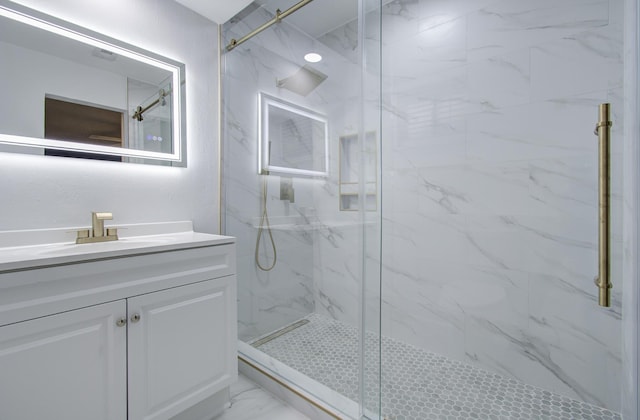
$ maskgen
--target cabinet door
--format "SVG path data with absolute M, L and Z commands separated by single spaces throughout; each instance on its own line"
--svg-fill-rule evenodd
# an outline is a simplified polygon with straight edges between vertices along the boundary
M 234 381 L 237 375 L 236 344 L 235 276 L 222 278 L 169 289 L 128 299 L 129 420 L 152 419 L 168 419 L 217 392 Z
M 126 317 L 126 302 L 122 300 L 0 327 L 0 419 L 13 420 L 51 419 L 82 420 L 92 419 L 119 420 L 126 418 L 126 327 L 116 326 L 117 319 Z

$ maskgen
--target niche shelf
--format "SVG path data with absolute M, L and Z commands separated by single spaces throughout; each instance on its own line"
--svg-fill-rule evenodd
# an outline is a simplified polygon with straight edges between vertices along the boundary
M 359 207 L 359 190 L 360 186 L 359 167 L 360 145 L 358 139 L 358 134 L 352 134 L 339 137 L 339 201 L 340 211 L 357 211 Z M 363 151 L 365 160 L 365 207 L 366 211 L 377 211 L 377 148 L 376 143 L 377 136 L 375 131 L 365 133 L 365 142 Z

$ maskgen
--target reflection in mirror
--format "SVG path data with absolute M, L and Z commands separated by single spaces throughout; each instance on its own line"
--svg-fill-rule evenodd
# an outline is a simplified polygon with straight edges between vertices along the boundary
M 0 90 L 5 95 L 0 107 L 0 152 L 8 151 L 109 160 L 163 164 L 183 164 L 184 115 L 184 65 L 180 63 L 38 12 L 4 0 L 0 0 L 0 54 L 2 61 L 0 68 Z
M 275 173 L 290 174 L 302 176 L 328 176 L 328 126 L 326 117 L 307 109 L 284 101 L 261 92 L 259 96 L 260 106 L 260 121 L 259 174 Z

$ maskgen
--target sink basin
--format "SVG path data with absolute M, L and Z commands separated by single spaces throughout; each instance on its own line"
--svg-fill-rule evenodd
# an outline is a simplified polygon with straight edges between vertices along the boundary
M 177 239 L 175 236 L 167 235 L 152 235 L 148 236 L 128 237 L 119 239 L 119 241 L 122 241 L 126 243 L 139 244 L 137 243 L 144 244 L 164 244 L 173 242 Z
M 19 231 L 0 232 L 0 245 L 5 245 L 0 247 L 0 271 L 24 269 L 47 265 L 64 264 L 79 262 L 89 259 L 111 258 L 121 256 L 166 251 L 235 242 L 234 238 L 224 236 L 193 232 L 191 222 L 174 222 L 163 224 L 128 225 L 122 228 L 125 236 L 116 241 L 80 244 L 76 244 L 74 237 L 76 229 L 58 229 L 46 230 L 38 237 L 48 239 L 50 243 L 37 243 L 34 238 L 38 238 L 37 231 Z M 5 246 L 12 242 L 19 242 L 20 246 Z M 163 225 L 167 225 L 164 230 L 160 229 Z
M 59 243 L 19 247 L 11 247 L 2 249 L 3 254 L 9 253 L 18 256 L 27 256 L 31 255 L 38 256 L 45 256 L 66 255 L 76 253 L 91 253 L 111 251 L 122 249 L 134 249 L 143 246 L 147 246 L 168 244 L 180 241 L 180 235 L 158 235 L 122 238 L 116 241 L 83 244 L 67 243 Z

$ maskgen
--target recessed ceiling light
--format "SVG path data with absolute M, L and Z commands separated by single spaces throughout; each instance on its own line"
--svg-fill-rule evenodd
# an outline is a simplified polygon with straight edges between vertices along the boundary
M 314 53 L 309 53 L 304 56 L 304 59 L 308 62 L 312 63 L 316 63 L 322 60 L 322 56 L 320 54 Z

